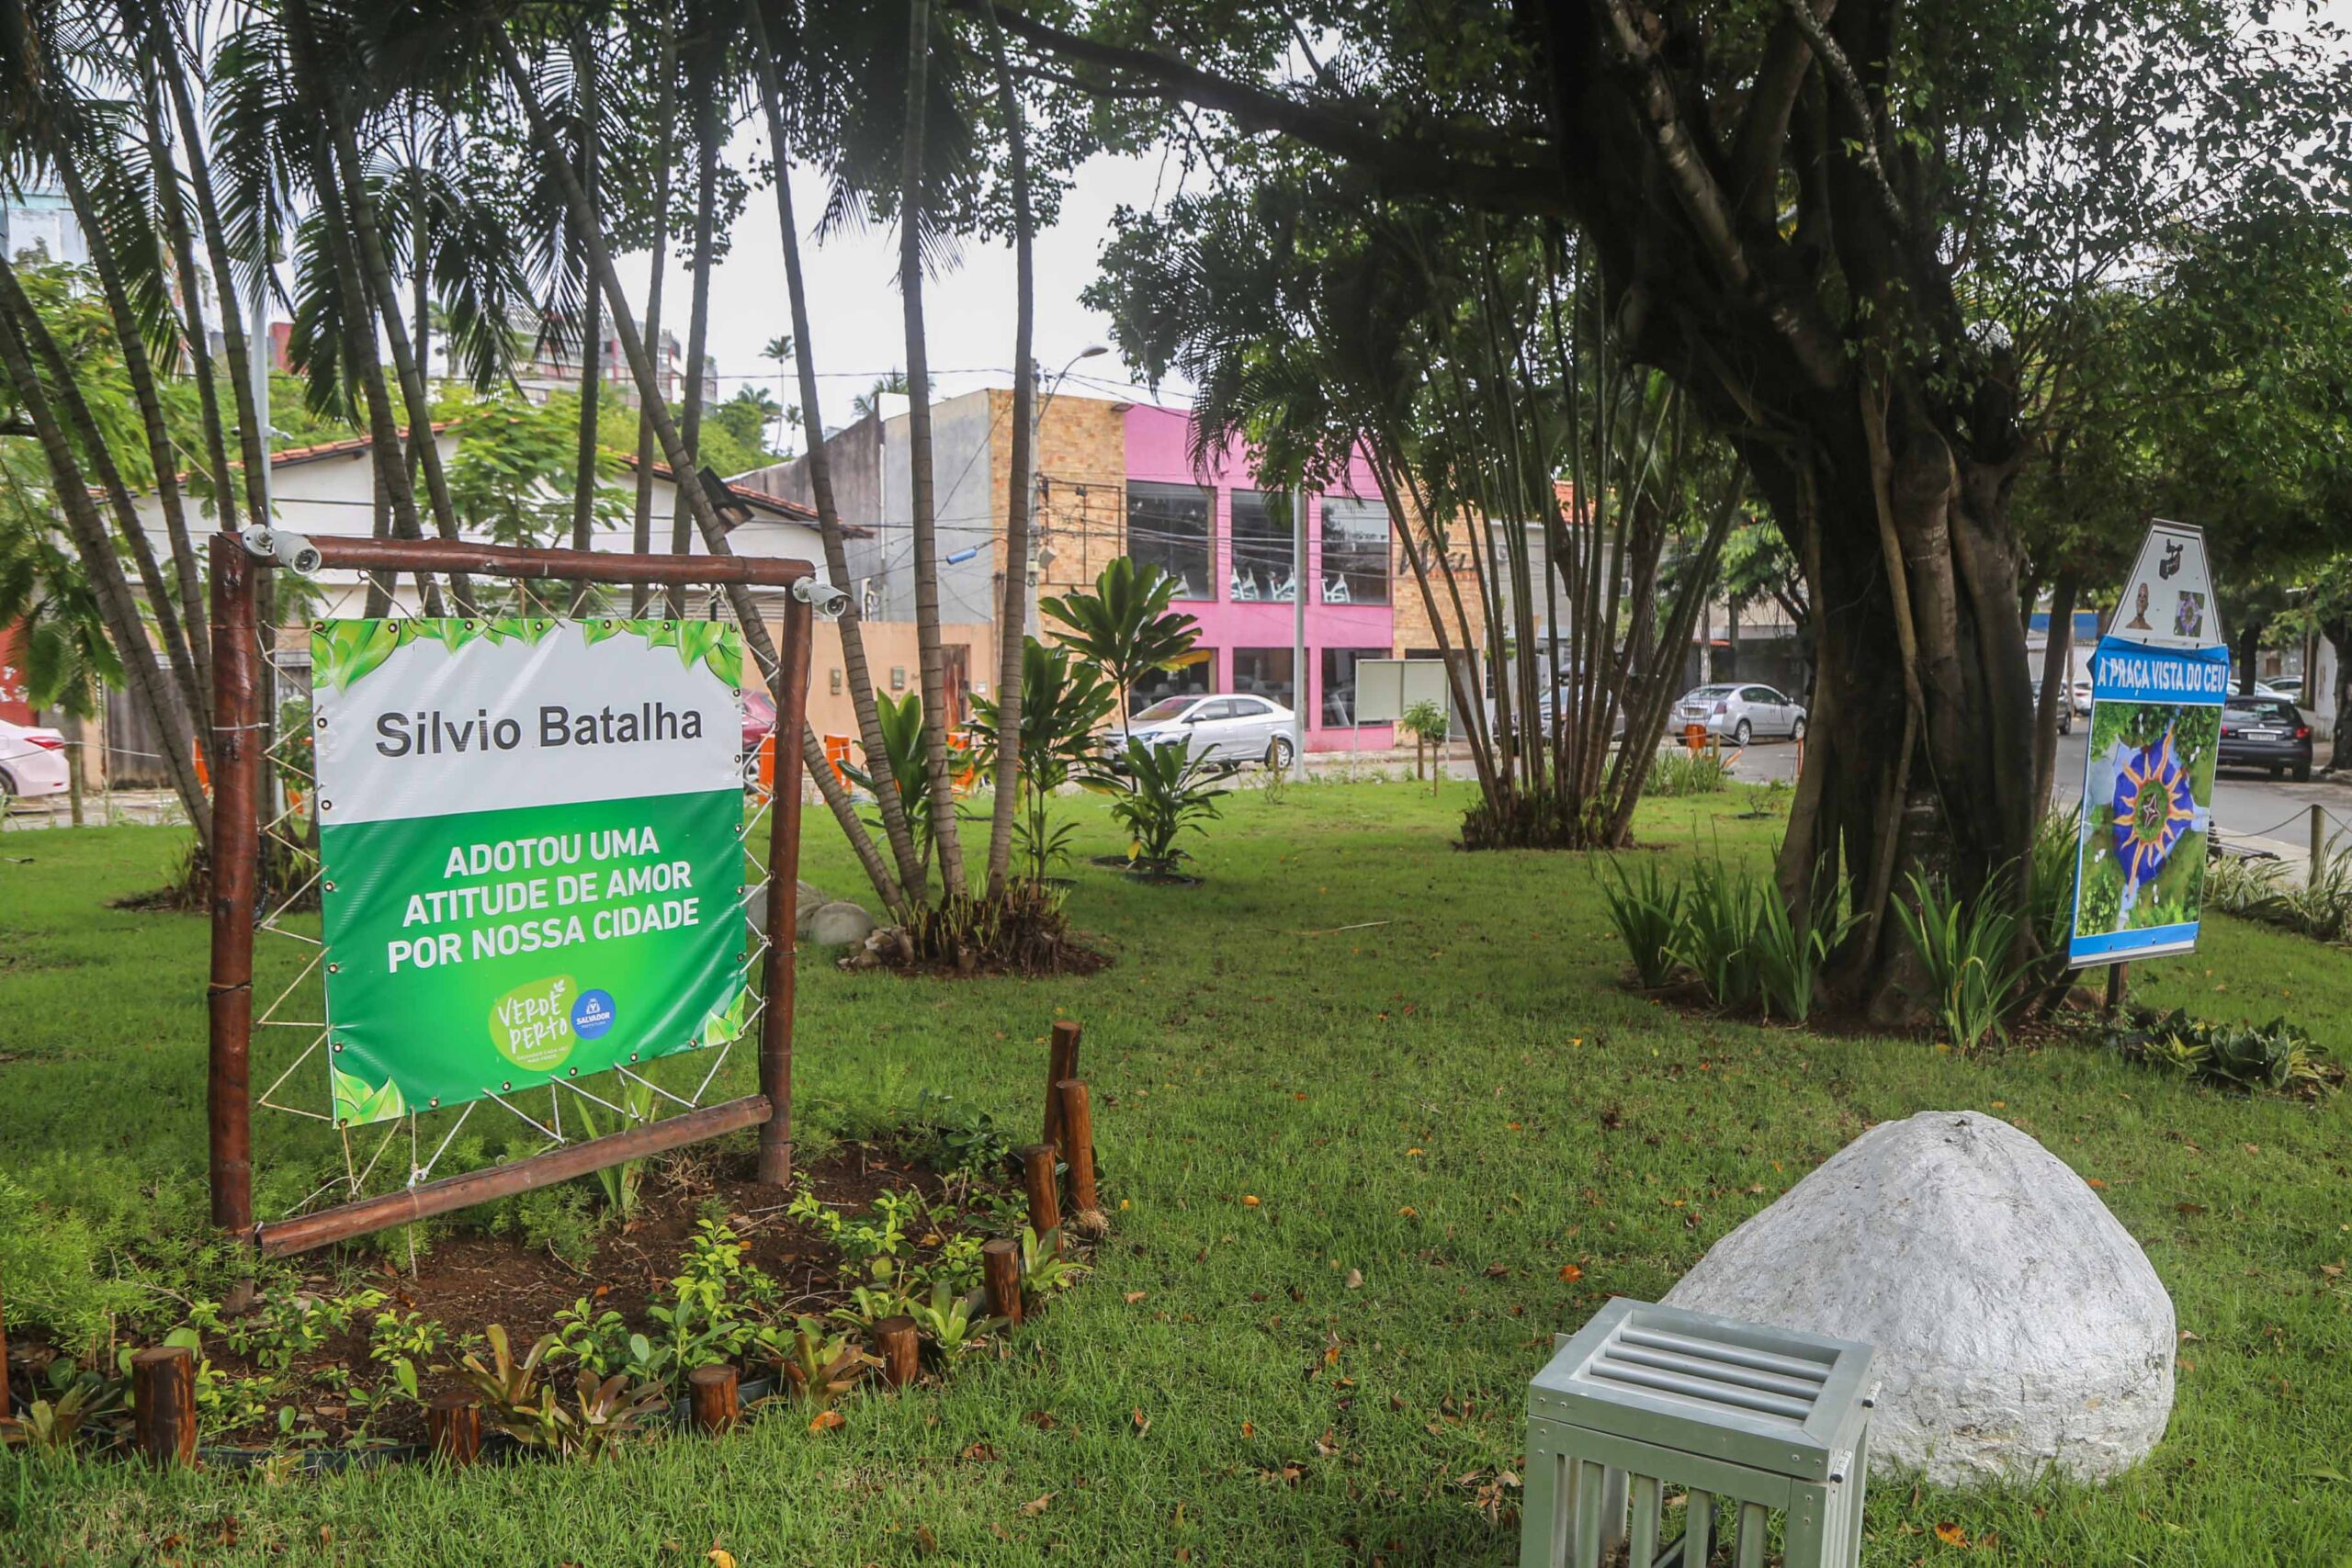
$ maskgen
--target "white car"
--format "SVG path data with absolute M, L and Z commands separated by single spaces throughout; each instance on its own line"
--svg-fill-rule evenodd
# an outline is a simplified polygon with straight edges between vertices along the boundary
M 1753 683 L 1724 683 L 1700 687 L 1687 694 L 1675 706 L 1668 723 L 1669 739 L 1691 725 L 1702 726 L 1709 735 L 1726 739 L 1743 747 L 1758 735 L 1784 735 L 1801 740 L 1806 732 L 1807 717 L 1804 706 L 1773 688 Z
M 1166 697 L 1134 715 L 1129 733 L 1148 744 L 1182 740 L 1188 744 L 1194 758 L 1201 760 L 1262 761 L 1272 766 L 1287 767 L 1295 758 L 1295 713 L 1265 697 L 1248 694 L 1195 694 Z M 1115 732 L 1108 739 L 1113 748 L 1122 746 Z
M 65 738 L 54 728 L 27 727 L 0 719 L 0 810 L 5 810 L 11 796 L 35 798 L 65 793 L 71 784 Z

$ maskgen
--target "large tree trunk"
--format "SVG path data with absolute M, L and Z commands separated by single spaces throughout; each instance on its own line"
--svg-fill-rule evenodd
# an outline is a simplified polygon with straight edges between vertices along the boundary
M 1853 391 L 1860 412 L 1836 450 L 1801 468 L 1760 441 L 1744 444 L 1808 574 L 1811 603 L 1841 606 L 1839 614 L 1819 617 L 1815 712 L 1811 716 L 1804 771 L 1781 856 L 1781 884 L 1804 911 L 1845 875 L 1861 923 L 1837 964 L 1836 985 L 1883 1019 L 1908 1010 L 1895 988 L 1908 959 L 1887 908 L 1913 868 L 1973 899 L 1996 885 L 2019 906 L 2028 895 L 2033 821 L 2032 700 L 2017 602 L 2016 551 L 2007 521 L 2007 466 L 1955 459 L 1944 437 L 1902 391 L 1883 410 L 1865 382 Z
M 212 813 L 196 771 L 190 719 L 153 656 L 139 610 L 76 452 L 76 441 L 95 456 L 103 454 L 103 435 L 86 421 L 87 408 L 77 397 L 76 430 L 70 434 L 51 403 L 30 347 L 42 327 L 6 256 L 0 254 L 0 364 L 31 423 L 50 464 L 53 490 L 90 582 L 107 632 L 120 657 L 129 690 L 154 728 L 170 777 L 205 852 L 209 854 Z
M 922 729 L 933 836 L 945 892 L 956 898 L 966 895 L 966 878 L 957 834 L 952 766 L 946 739 L 944 659 L 940 626 L 940 604 L 927 341 L 923 312 L 922 185 L 930 9 L 927 0 L 910 0 L 907 114 L 901 173 L 899 271 L 908 358 L 911 525 L 919 650 L 923 706 Z
M 709 307 L 709 285 L 715 248 L 717 179 L 720 152 L 715 85 L 706 78 L 702 89 L 694 94 L 697 172 L 697 188 L 685 369 L 679 428 L 691 467 L 673 469 L 676 499 L 673 523 L 673 552 L 685 554 L 689 547 L 691 513 L 686 498 L 690 487 L 699 493 L 699 434 L 704 411 Z M 669 613 L 673 618 L 684 615 L 684 589 L 674 585 L 668 592 Z
M 1020 782 L 1023 687 L 1034 461 L 1035 378 L 1034 360 L 1035 289 L 1034 235 L 1025 128 L 992 0 L 985 0 L 1000 108 L 1007 127 L 1016 264 L 1015 343 L 1006 544 L 1002 565 L 1003 584 L 999 615 L 998 749 L 987 872 L 987 892 L 991 899 L 1003 896 L 1010 867 Z M 1295 562 L 1303 596 L 1306 562 Z M 1299 692 L 1304 693 L 1305 671 L 1299 671 Z
M 586 236 L 592 273 L 612 310 L 616 333 L 673 473 L 688 467 L 688 450 L 660 396 L 658 378 L 647 347 L 630 318 L 610 251 L 594 220 L 593 209 L 568 164 L 565 153 L 510 37 L 496 28 L 489 35 L 500 66 L 572 216 Z M 854 804 L 832 773 L 815 731 L 804 722 L 799 739 L 808 772 L 883 902 L 895 913 L 906 913 L 910 903 L 858 818 Z M 727 592 L 746 644 L 770 684 L 781 714 L 786 694 L 774 687 L 782 669 L 777 650 L 760 616 L 758 604 L 744 585 L 732 583 Z M 722 558 L 734 554 L 725 528 L 698 484 L 683 486 L 709 553 Z
M 805 282 L 789 180 L 789 146 L 774 62 L 758 7 L 746 9 L 775 165 L 776 199 L 810 485 L 830 581 L 845 590 L 852 586 L 822 421 Z M 854 599 L 837 621 L 845 681 L 868 760 L 887 756 L 860 622 L 863 607 Z M 927 875 L 898 790 L 876 791 L 876 803 L 902 884 L 919 898 Z

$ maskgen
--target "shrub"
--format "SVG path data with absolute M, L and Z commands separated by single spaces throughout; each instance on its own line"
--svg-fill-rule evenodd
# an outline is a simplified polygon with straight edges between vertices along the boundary
M 2352 849 L 2329 848 L 2301 886 L 2283 890 L 2274 919 L 2318 940 L 2332 942 L 2345 941 L 2352 932 Z
M 1679 748 L 1662 750 L 1653 763 L 1645 792 L 1657 797 L 1676 797 L 1722 792 L 1728 786 L 1729 768 L 1720 750 L 1710 747 L 1696 752 Z
M 1182 854 L 1175 842 L 1184 829 L 1204 832 L 1204 823 L 1219 816 L 1216 800 L 1229 792 L 1207 782 L 1223 773 L 1193 754 L 1182 740 L 1151 744 L 1131 737 L 1125 747 L 1125 776 L 1102 772 L 1088 778 L 1088 788 L 1114 796 L 1111 814 L 1130 834 L 1129 860 L 1137 869 L 1170 871 Z
M 1755 1001 L 1761 987 L 1758 937 L 1765 898 L 1747 872 L 1729 873 L 1717 863 L 1701 863 L 1684 890 L 1682 931 L 1675 954 L 1695 973 L 1715 1004 L 1725 1010 L 1745 1008 Z
M 2031 965 L 2013 959 L 2018 931 L 2018 919 L 2008 908 L 2007 877 L 1996 876 L 1973 902 L 1963 901 L 1915 872 L 1909 876 L 1914 900 L 1893 899 L 1894 910 L 1928 980 L 1926 991 L 1910 993 L 1929 1010 L 1956 1050 L 1967 1053 L 1979 1049 L 1988 1038 L 2007 1039 L 2004 1020 L 2022 998 Z
M 1645 863 L 1639 881 L 1628 876 L 1619 863 L 1611 862 L 1615 886 L 1602 885 L 1612 923 L 1624 942 L 1641 986 L 1660 988 L 1670 980 L 1678 964 L 1677 949 L 1683 936 L 1683 891 L 1679 883 L 1668 883 L 1654 859 Z
M 2287 911 L 2281 884 L 2284 869 L 2282 862 L 2218 855 L 2210 860 L 2204 884 L 2204 902 L 2207 909 L 2257 920 L 2275 921 Z

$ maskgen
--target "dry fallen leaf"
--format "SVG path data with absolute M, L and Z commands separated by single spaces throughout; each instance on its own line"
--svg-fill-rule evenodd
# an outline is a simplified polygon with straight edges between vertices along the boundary
M 1261 1206 L 1261 1199 L 1253 1193 L 1243 1197 L 1242 1201 L 1243 1206 L 1253 1208 Z
M 717 1568 L 736 1568 L 736 1561 L 732 1554 L 721 1548 L 714 1547 L 706 1553 L 707 1559 Z
M 1363 1277 L 1359 1269 L 1351 1269 L 1346 1275 L 1344 1281 L 1345 1288 L 1351 1290 L 1362 1288 L 1363 1282 Z
M 1245 1438 L 1254 1438 L 1255 1430 L 1253 1423 L 1245 1419 L 1240 1426 L 1241 1436 Z
M 2106 1190 L 2109 1184 L 2103 1179 L 2095 1177 L 2087 1179 L 2087 1185 L 2096 1190 Z
M 1146 1292 L 1139 1290 L 1125 1293 L 1124 1300 L 1126 1304 L 1134 1304 L 1146 1299 Z
M 1938 1523 L 1935 1529 L 1937 1539 L 1948 1545 L 1965 1548 L 1969 1543 L 1969 1539 L 1963 1528 L 1953 1522 Z
M 845 1418 L 840 1411 L 829 1409 L 821 1412 L 809 1422 L 808 1429 L 813 1433 L 826 1431 L 841 1427 L 845 1425 Z
M 1581 1280 L 1584 1272 L 1579 1266 L 1570 1263 L 1562 1266 L 1558 1271 L 1558 1277 L 1561 1281 L 1573 1283 Z
M 1151 1425 L 1150 1419 L 1145 1416 L 1139 1406 L 1133 1408 L 1132 1417 L 1136 1431 L 1138 1436 L 1148 1433 Z
M 1020 1509 L 1022 1517 L 1035 1517 L 1041 1514 L 1048 1507 L 1056 1494 L 1048 1493 L 1023 1505 Z
M 939 1550 L 935 1533 L 927 1526 L 918 1525 L 912 1533 L 918 1554 L 923 1556 L 934 1555 Z

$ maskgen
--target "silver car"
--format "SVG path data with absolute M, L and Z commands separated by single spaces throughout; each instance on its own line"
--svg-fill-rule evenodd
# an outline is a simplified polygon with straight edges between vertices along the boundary
M 1166 697 L 1136 714 L 1130 729 L 1134 737 L 1149 744 L 1183 740 L 1199 760 L 1263 761 L 1273 766 L 1289 766 L 1295 755 L 1293 711 L 1265 697 L 1248 694 L 1207 694 Z M 1110 741 L 1118 746 L 1115 732 Z
M 1711 736 L 1723 738 L 1743 747 L 1758 735 L 1784 735 L 1802 740 L 1806 731 L 1806 711 L 1802 705 L 1771 687 L 1748 683 L 1704 685 L 1687 694 L 1677 704 L 1669 720 L 1669 737 L 1698 724 Z

